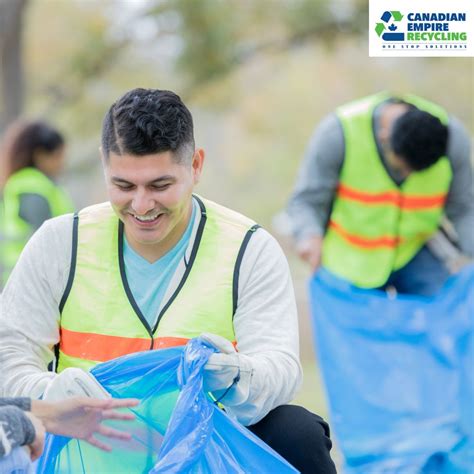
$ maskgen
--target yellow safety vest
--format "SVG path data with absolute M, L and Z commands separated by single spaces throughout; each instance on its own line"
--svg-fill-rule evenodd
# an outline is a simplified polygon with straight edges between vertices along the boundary
M 23 249 L 34 230 L 31 225 L 20 217 L 20 195 L 25 194 L 36 194 L 44 197 L 47 201 L 53 217 L 73 212 L 74 208 L 72 203 L 66 192 L 43 173 L 36 168 L 28 167 L 20 170 L 10 176 L 3 189 L 2 208 L 0 212 L 0 266 L 2 270 L 1 280 L 4 284 L 17 261 Z
M 233 317 L 237 304 L 238 272 L 247 243 L 257 227 L 254 222 L 242 215 L 210 201 L 194 196 L 200 206 L 201 218 L 187 268 L 175 292 L 161 311 L 155 326 L 151 328 L 138 307 L 128 286 L 123 257 L 123 224 L 114 213 L 108 202 L 83 209 L 74 220 L 72 263 L 68 284 L 60 305 L 60 341 L 58 371 L 71 367 L 79 367 L 87 370 L 98 363 L 135 352 L 181 345 L 204 332 L 218 334 L 235 343 Z
M 373 129 L 373 115 L 375 107 L 391 97 L 386 94 L 377 94 L 343 106 L 336 111 L 343 128 L 345 143 L 345 155 L 335 199 L 323 245 L 322 264 L 335 274 L 363 288 L 376 288 L 384 284 L 391 273 L 408 263 L 437 229 L 443 213 L 444 205 L 452 177 L 452 170 L 448 159 L 444 156 L 428 169 L 413 173 L 399 186 L 391 179 L 382 162 L 378 152 Z M 447 123 L 447 113 L 438 106 L 416 96 L 406 96 L 403 100 L 440 118 L 442 122 Z

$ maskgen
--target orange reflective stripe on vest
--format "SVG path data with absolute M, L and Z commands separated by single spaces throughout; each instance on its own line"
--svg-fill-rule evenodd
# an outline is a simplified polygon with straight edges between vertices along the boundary
M 132 353 L 143 351 L 150 350 L 151 340 L 143 338 L 132 338 L 100 334 L 92 333 L 87 333 L 72 331 L 62 328 L 61 330 L 60 347 L 61 351 L 68 356 L 100 362 L 104 362 L 119 357 Z M 153 349 L 161 349 L 179 346 L 184 346 L 189 340 L 188 338 L 172 337 L 158 337 L 153 339 Z M 232 344 L 236 347 L 237 342 L 233 340 Z
M 397 246 L 400 241 L 400 237 L 383 236 L 375 238 L 368 238 L 361 236 L 349 233 L 341 226 L 334 221 L 332 219 L 329 223 L 329 227 L 335 231 L 345 239 L 345 240 L 354 245 L 365 248 L 375 248 L 384 247 L 393 248 Z
M 415 210 L 419 209 L 442 208 L 447 197 L 447 193 L 441 193 L 434 195 L 413 195 L 403 194 L 397 191 L 390 191 L 378 193 L 371 193 L 359 190 L 340 183 L 338 186 L 338 198 L 356 201 L 366 204 L 374 204 L 393 205 L 405 209 Z
M 386 248 L 395 248 L 406 240 L 399 236 L 394 237 L 386 235 L 374 238 L 370 238 L 355 234 L 350 233 L 339 224 L 332 219 L 327 226 L 336 232 L 348 242 L 352 245 L 367 249 Z M 419 233 L 415 238 L 424 241 L 428 235 L 424 233 Z
M 109 335 L 71 331 L 61 327 L 60 350 L 68 356 L 102 362 L 132 353 L 151 349 L 151 339 L 122 337 Z M 153 349 L 159 349 L 185 345 L 189 339 L 176 337 L 158 337 L 153 340 Z

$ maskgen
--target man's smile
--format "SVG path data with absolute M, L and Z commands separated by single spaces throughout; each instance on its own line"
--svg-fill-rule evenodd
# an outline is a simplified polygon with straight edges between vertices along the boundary
M 144 215 L 139 215 L 132 212 L 126 212 L 126 214 L 132 218 L 135 223 L 142 227 L 152 227 L 159 223 L 166 214 L 165 212 L 160 211 Z

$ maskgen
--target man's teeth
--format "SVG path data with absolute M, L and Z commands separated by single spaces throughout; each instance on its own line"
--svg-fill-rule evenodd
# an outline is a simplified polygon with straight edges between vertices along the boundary
M 142 216 L 134 215 L 134 216 L 137 220 L 145 222 L 149 221 L 153 221 L 154 220 L 160 215 L 158 214 L 154 214 L 156 215 L 146 216 Z

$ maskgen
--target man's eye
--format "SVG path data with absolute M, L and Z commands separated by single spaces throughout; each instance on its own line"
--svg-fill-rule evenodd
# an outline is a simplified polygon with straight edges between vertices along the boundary
M 133 187 L 132 185 L 116 184 L 116 185 L 120 190 L 124 191 L 128 191 L 132 189 Z
M 169 183 L 161 185 L 154 185 L 153 184 L 152 189 L 156 190 L 161 191 L 165 190 L 169 188 L 171 184 Z

